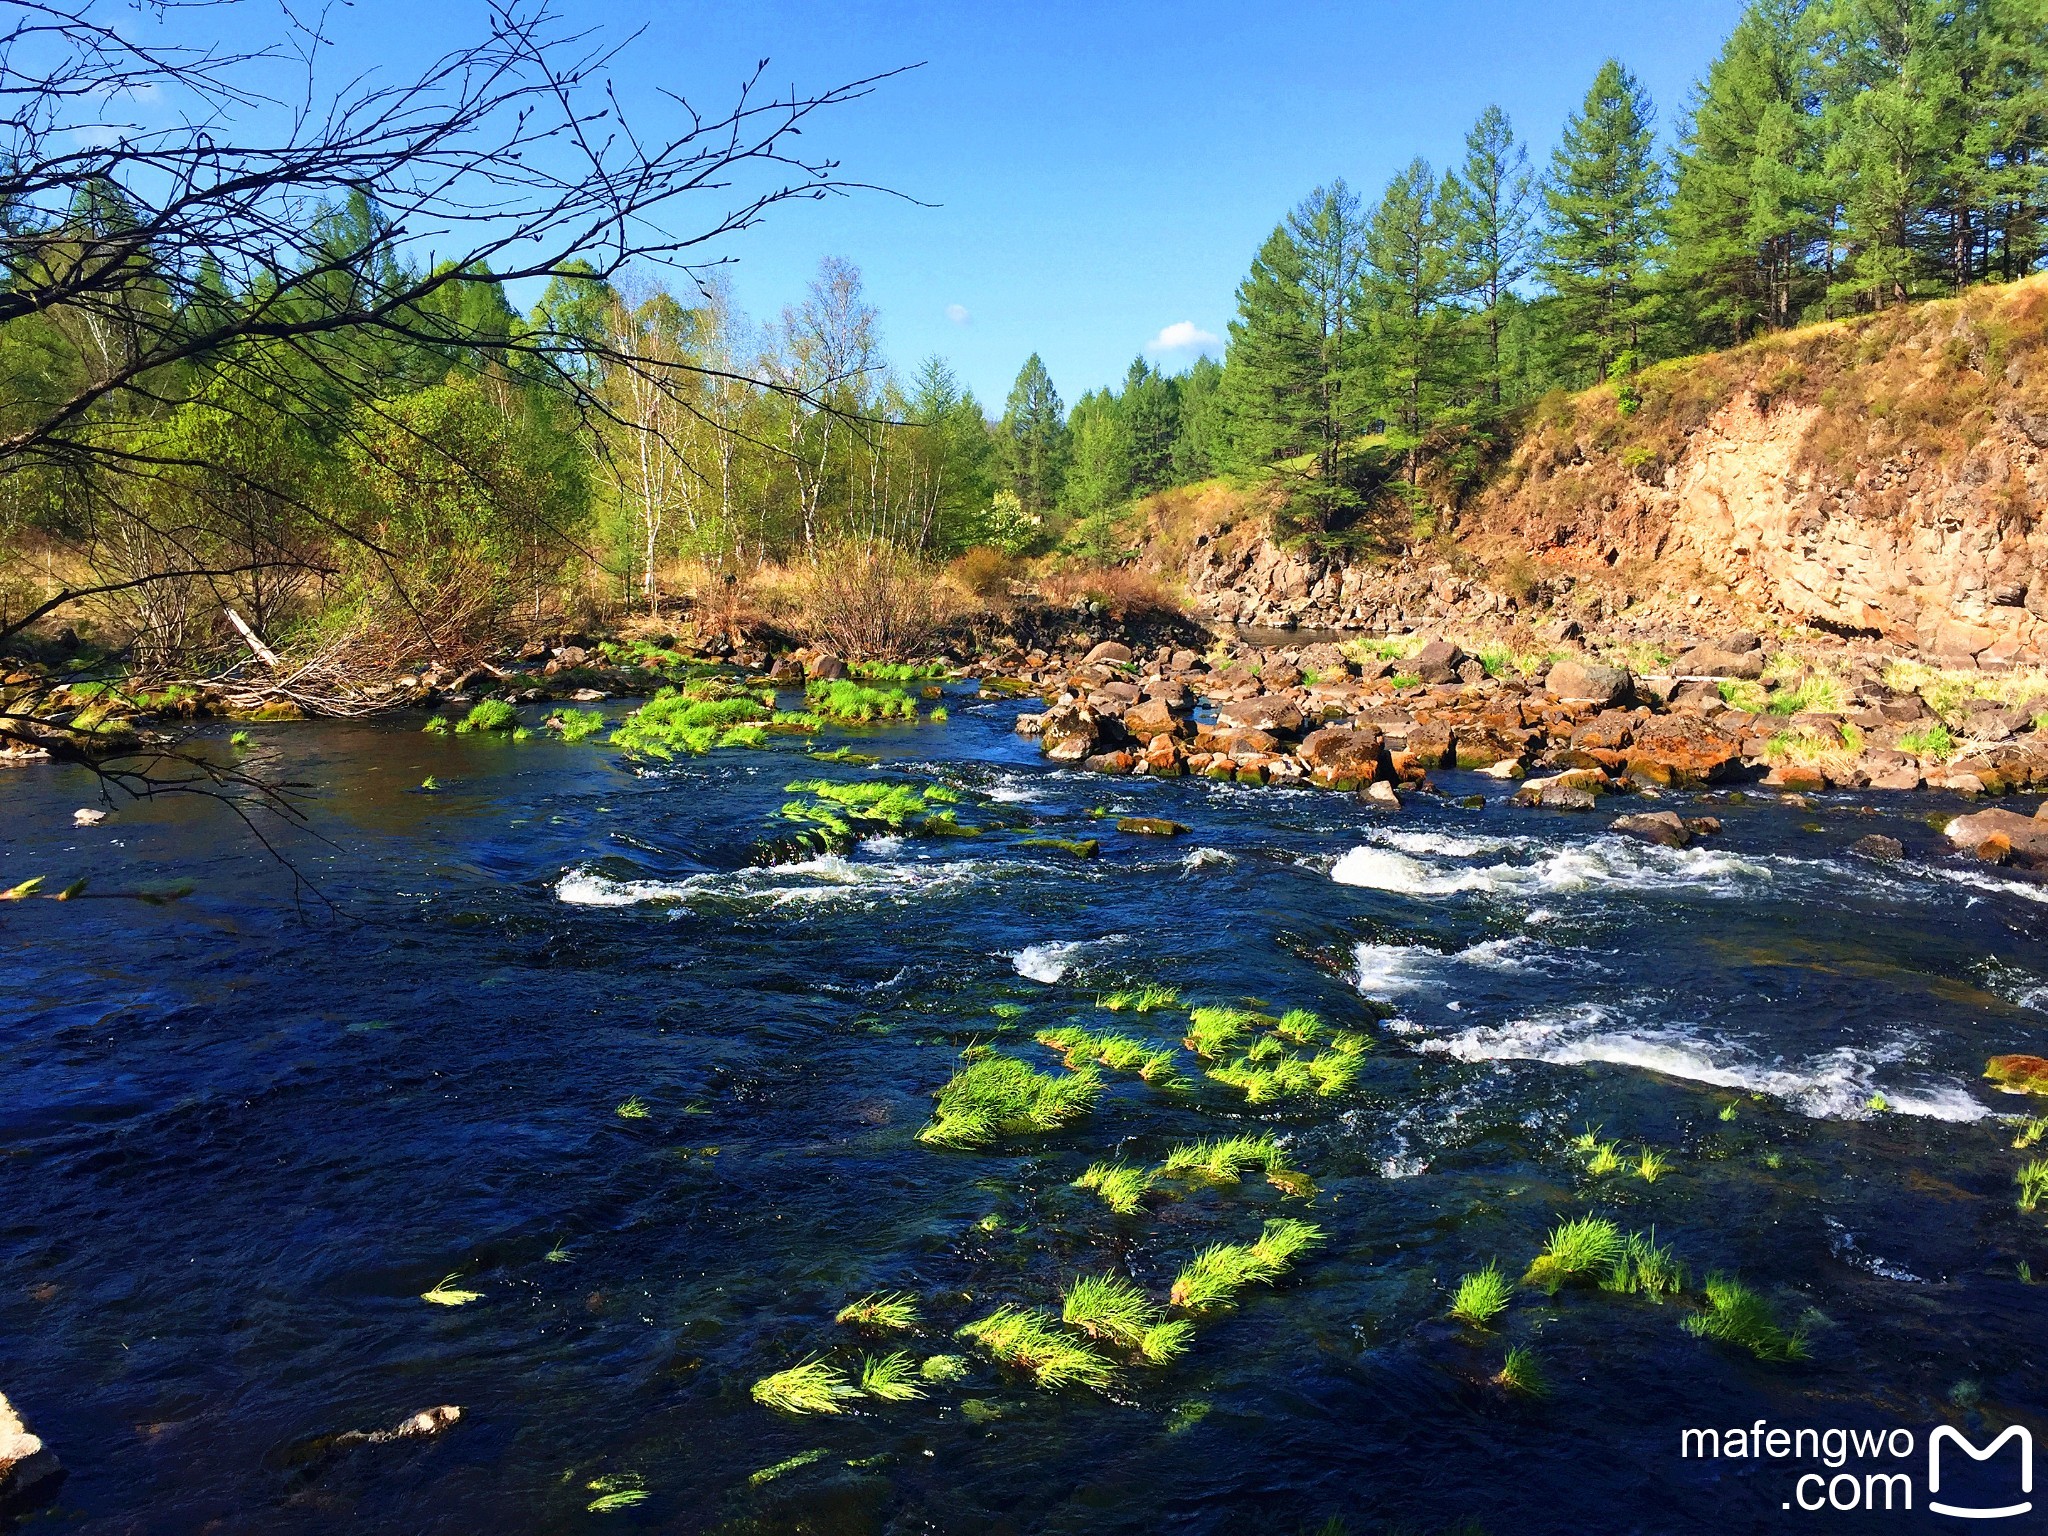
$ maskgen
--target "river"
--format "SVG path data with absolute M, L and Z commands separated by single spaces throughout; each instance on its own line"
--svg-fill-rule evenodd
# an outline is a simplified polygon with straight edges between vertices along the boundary
M 0 882 L 194 883 L 181 902 L 23 900 L 0 911 L 0 1385 L 70 1469 L 36 1528 L 88 1531 L 1260 1531 L 1605 1532 L 1775 1529 L 1799 1466 L 1680 1458 L 1684 1426 L 2040 1426 L 2048 1401 L 2035 1352 L 2048 1328 L 2048 1215 L 2017 1208 L 2016 1100 L 1980 1081 L 1987 1055 L 2048 1047 L 2048 890 L 1948 854 L 1933 797 L 1674 795 L 1661 804 L 1722 819 L 1721 834 L 1676 851 L 1609 834 L 1604 816 L 1512 809 L 1505 785 L 1459 773 L 1390 814 L 1347 795 L 1096 777 L 1050 767 L 1008 728 L 1018 706 L 956 697 L 950 721 L 790 738 L 637 772 L 603 744 L 420 735 L 416 722 L 252 726 L 251 766 L 307 785 L 310 825 L 268 856 L 217 803 L 176 796 L 74 828 L 93 787 L 75 768 L 14 768 L 0 784 Z M 1187 1094 L 1115 1075 L 1093 1113 L 1060 1131 L 966 1151 L 918 1142 L 934 1093 L 976 1043 L 1061 1072 L 1037 1028 L 1113 1028 L 1175 1046 L 1194 1004 L 1306 1010 L 1371 1042 L 1349 1090 L 1253 1107 L 1181 1051 Z M 1003 1303 L 1052 1307 L 1075 1275 L 1122 1272 L 1158 1299 L 1197 1249 L 1251 1239 L 1276 1215 L 1316 1222 L 1324 1244 L 1199 1324 L 1177 1362 L 1120 1368 L 1108 1389 L 1040 1390 L 950 1335 Z M 1528 1288 L 1485 1330 L 1445 1317 L 1456 1278 L 1493 1261 L 1518 1276 L 1557 1221 L 1593 1212 L 1668 1244 L 1692 1275 L 1681 1297 Z M 947 784 L 979 838 L 892 838 L 765 868 L 749 862 L 799 778 Z M 1316 1188 L 1308 1199 L 1258 1181 L 1186 1188 L 1121 1217 L 1070 1181 L 1100 1158 L 1154 1165 L 1176 1141 L 1271 1130 Z M 755 1403 L 751 1383 L 812 1356 L 856 1367 L 864 1347 L 973 1362 L 919 1399 L 796 1418 Z M 1811 1357 L 1775 1362 L 1685 1330 L 1708 1274 L 1740 1275 Z M 833 1321 L 858 1296 L 913 1294 L 922 1325 L 880 1345 Z M 445 1402 L 463 1415 L 439 1436 L 344 1448 L 322 1443 Z M 1140 982 L 1176 988 L 1179 1010 L 1109 1014 L 1097 999 Z M 1539 1359 L 1548 1394 L 1513 1393 L 1490 1380 L 1517 1345 Z M 1192 831 L 1172 841 L 1120 833 L 1101 811 L 1175 817 Z M 1871 832 L 1907 845 L 1897 864 L 1851 852 Z M 1583 1133 L 1626 1158 L 1622 1172 L 1590 1172 Z M 1026 838 L 1099 838 L 1092 861 Z M 1669 1164 L 1653 1182 L 1627 1170 L 1647 1147 Z M 447 1276 L 474 1301 L 422 1301 Z M 851 744 L 875 765 L 805 755 Z

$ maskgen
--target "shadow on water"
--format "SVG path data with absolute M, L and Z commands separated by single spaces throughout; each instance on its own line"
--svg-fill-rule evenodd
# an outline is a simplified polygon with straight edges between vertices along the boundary
M 289 877 L 205 803 L 157 804 L 74 829 L 86 783 L 61 767 L 9 771 L 0 887 L 28 877 L 196 880 L 182 904 L 20 902 L 0 909 L 0 1318 L 6 1391 L 72 1470 L 41 1525 L 81 1530 L 577 1530 L 597 1520 L 677 1531 L 1299 1531 L 1341 1515 L 1351 1531 L 1717 1531 L 1776 1528 L 1801 1464 L 1679 1457 L 1680 1430 L 1705 1425 L 2042 1427 L 2035 1349 L 2048 1317 L 2048 1213 L 2017 1209 L 2013 1117 L 2026 1107 L 1978 1081 L 1986 1055 L 2040 1049 L 2048 1032 L 2044 891 L 1947 859 L 1920 803 L 1710 801 L 1726 832 L 1687 851 L 1632 844 L 1590 818 L 1486 806 L 1415 800 L 1395 819 L 1346 797 L 1089 777 L 1049 767 L 1007 729 L 1016 707 L 959 700 L 949 723 L 845 734 L 880 764 L 820 763 L 789 740 L 636 773 L 601 745 L 434 737 L 380 723 L 258 729 L 255 750 L 315 787 L 315 826 L 289 850 L 351 920 L 299 913 Z M 950 1335 L 1002 1304 L 1051 1307 L 1078 1274 L 1125 1273 L 1157 1301 L 1202 1247 L 1250 1241 L 1276 1215 L 1315 1221 L 1324 1246 L 1200 1323 L 1178 1362 L 1119 1369 L 1109 1389 L 1042 1391 Z M 1036 1030 L 1113 1029 L 1178 1053 L 1186 1094 L 1111 1072 L 1094 1112 L 1059 1130 L 957 1151 L 918 1142 L 935 1091 L 977 1044 L 1062 1072 Z M 1178 1046 L 1196 1004 L 1309 1010 L 1371 1042 L 1347 1090 L 1250 1105 Z M 1682 1296 L 1522 1289 L 1487 1330 L 1448 1320 L 1451 1288 L 1490 1260 L 1518 1276 L 1559 1219 L 1594 1212 L 1670 1245 L 1692 1276 Z M 894 837 L 762 869 L 750 861 L 798 779 L 871 777 L 952 788 L 982 837 Z M 1129 1216 L 1070 1184 L 1093 1161 L 1154 1165 L 1178 1141 L 1270 1130 L 1317 1186 L 1307 1201 L 1255 1179 L 1155 1193 Z M 799 1419 L 753 1402 L 755 1380 L 815 1355 L 846 1368 L 893 1349 L 967 1361 L 919 1398 Z M 1812 1357 L 1778 1364 L 1686 1331 L 1708 1273 L 1739 1274 Z M 852 1299 L 888 1290 L 918 1298 L 917 1330 L 865 1341 L 833 1318 Z M 335 1440 L 446 1402 L 463 1417 L 434 1436 Z M 1179 1011 L 1106 1012 L 1103 993 L 1149 981 L 1178 989 Z M 1518 1397 L 1492 1381 L 1511 1347 L 1533 1349 L 1550 1391 Z M 1194 830 L 1173 842 L 1116 832 L 1121 812 L 1172 816 Z M 1849 854 L 1873 830 L 1908 844 L 1897 866 Z M 1590 1130 L 1625 1166 L 1596 1176 L 1572 1139 Z M 1670 1163 L 1654 1182 L 1627 1171 L 1647 1147 Z M 420 1299 L 441 1282 L 478 1299 L 440 1307 Z M 1097 839 L 1091 859 L 1026 838 Z

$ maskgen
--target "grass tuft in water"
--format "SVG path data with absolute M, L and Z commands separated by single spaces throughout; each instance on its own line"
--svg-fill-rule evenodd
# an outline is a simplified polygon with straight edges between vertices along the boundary
M 1220 1007 L 1199 1007 L 1191 1011 L 1189 1027 L 1184 1042 L 1187 1048 L 1206 1059 L 1213 1060 L 1225 1054 L 1245 1038 L 1259 1016 L 1249 1010 Z
M 859 1386 L 862 1392 L 881 1401 L 898 1402 L 923 1398 L 927 1394 L 917 1383 L 917 1368 L 906 1354 L 899 1351 L 882 1357 L 870 1356 L 865 1358 L 861 1371 Z
M 1685 1265 L 1675 1258 L 1670 1244 L 1658 1245 L 1654 1228 L 1647 1234 L 1634 1232 L 1628 1237 L 1608 1279 L 1603 1284 L 1605 1289 L 1626 1294 L 1642 1294 L 1660 1302 L 1666 1295 L 1677 1295 L 1689 1282 L 1689 1273 Z
M 1635 1162 L 1633 1171 L 1647 1183 L 1653 1183 L 1671 1168 L 1670 1159 L 1653 1149 L 1644 1148 Z
M 1238 1291 L 1249 1285 L 1272 1282 L 1287 1271 L 1297 1257 L 1322 1241 L 1322 1230 L 1313 1224 L 1286 1218 L 1267 1220 L 1260 1238 L 1252 1244 L 1216 1244 L 1199 1252 L 1177 1277 L 1171 1290 L 1171 1305 L 1185 1311 L 1206 1311 L 1230 1305 Z
M 1510 1392 L 1535 1397 L 1548 1396 L 1549 1385 L 1535 1352 L 1526 1346 L 1515 1346 L 1508 1351 L 1501 1369 L 1493 1378 L 1495 1384 Z
M 970 1374 L 970 1364 L 964 1356 L 943 1353 L 928 1357 L 920 1366 L 920 1376 L 927 1381 L 944 1384 L 964 1379 Z
M 448 718 L 439 714 L 431 717 L 422 727 L 422 733 L 447 735 L 451 727 Z
M 1623 1160 L 1614 1141 L 1598 1144 L 1587 1159 L 1587 1173 L 1594 1177 L 1604 1177 L 1619 1171 L 1623 1166 Z
M 755 1381 L 750 1391 L 754 1400 L 768 1407 L 793 1414 L 827 1413 L 836 1414 L 844 1412 L 843 1402 L 860 1395 L 860 1390 L 847 1379 L 844 1371 L 816 1357 Z
M 985 1318 L 964 1326 L 959 1332 L 1000 1362 L 1032 1375 L 1040 1387 L 1049 1390 L 1074 1384 L 1101 1388 L 1114 1378 L 1116 1364 L 1058 1326 L 1046 1312 L 1006 1305 Z
M 451 1273 L 427 1291 L 422 1293 L 420 1299 L 435 1305 L 451 1307 L 460 1306 L 482 1299 L 482 1292 L 466 1289 L 454 1284 L 461 1278 L 459 1273 Z
M 1282 1015 L 1275 1026 L 1276 1032 L 1281 1036 L 1298 1044 L 1309 1045 L 1326 1036 L 1330 1032 L 1318 1015 L 1308 1009 L 1294 1008 Z
M 2034 1211 L 2044 1194 L 2048 1194 L 2048 1160 L 2035 1159 L 2022 1166 L 2015 1175 L 2020 1191 L 2018 1203 L 2021 1211 Z
M 604 1476 L 590 1480 L 586 1485 L 586 1489 L 597 1494 L 586 1506 L 587 1512 L 606 1513 L 634 1507 L 646 1501 L 648 1497 L 640 1477 L 634 1474 Z
M 2048 1117 L 2033 1117 L 2022 1120 L 2011 1144 L 2014 1150 L 2025 1150 L 2037 1145 L 2048 1130 Z
M 477 702 L 455 729 L 457 733 L 502 732 L 515 730 L 519 723 L 517 711 L 511 704 L 502 700 L 487 699 Z
M 1111 1011 L 1129 1011 L 1143 1013 L 1173 1007 L 1179 1002 L 1179 994 L 1175 988 L 1159 984 L 1145 984 L 1135 988 L 1114 991 L 1098 999 L 1098 1006 Z
M 1475 1326 L 1483 1328 L 1509 1306 L 1514 1283 L 1499 1269 L 1497 1262 L 1489 1262 L 1485 1269 L 1461 1276 L 1448 1315 Z
M 797 1454 L 782 1461 L 760 1469 L 750 1474 L 747 1480 L 750 1486 L 762 1486 L 783 1476 L 824 1459 L 830 1455 L 829 1451 L 821 1448 L 814 1448 Z
M 1094 1191 L 1111 1211 L 1124 1215 L 1136 1214 L 1141 1210 L 1143 1197 L 1153 1186 L 1156 1176 L 1151 1170 L 1123 1164 L 1097 1163 L 1092 1165 L 1073 1181 L 1073 1187 Z
M 620 1119 L 637 1120 L 650 1118 L 651 1110 L 645 1101 L 635 1094 L 616 1106 L 615 1113 Z
M 1134 1283 L 1116 1276 L 1085 1276 L 1074 1281 L 1062 1303 L 1062 1321 L 1093 1339 L 1130 1352 L 1142 1352 L 1149 1333 L 1162 1322 L 1160 1310 Z
M 249 747 L 252 739 L 248 731 L 239 730 L 232 733 L 229 738 L 229 744 L 232 748 L 245 749 Z
M 555 1263 L 567 1263 L 574 1262 L 577 1256 L 574 1251 L 562 1243 L 558 1242 L 543 1255 L 544 1262 Z
M 441 786 L 438 779 L 430 773 L 419 786 L 421 790 L 430 792 L 438 790 Z
M 1545 1246 L 1523 1276 L 1524 1285 L 1539 1286 L 1554 1295 L 1563 1285 L 1591 1280 L 1609 1273 L 1625 1251 L 1624 1238 L 1613 1223 L 1603 1218 L 1588 1216 L 1560 1223 L 1551 1233 Z
M 602 712 L 569 710 L 558 713 L 547 722 L 550 727 L 557 731 L 563 741 L 569 743 L 580 742 L 603 730 L 607 722 Z
M 1708 1310 L 1685 1318 L 1683 1327 L 1696 1336 L 1741 1345 L 1758 1358 L 1771 1361 L 1793 1361 L 1807 1359 L 1810 1353 L 1803 1330 L 1786 1331 L 1777 1323 L 1767 1300 L 1732 1277 L 1716 1275 L 1707 1278 L 1705 1289 Z
M 971 1062 L 936 1092 L 937 1106 L 932 1120 L 917 1134 L 927 1144 L 958 1147 L 981 1147 L 1008 1135 L 1045 1133 L 1089 1114 L 1102 1090 L 1101 1077 L 1088 1067 L 1066 1076 L 1043 1075 L 1015 1058 L 993 1055 Z
M 842 1308 L 834 1317 L 837 1323 L 865 1331 L 884 1332 L 914 1329 L 920 1319 L 916 1297 L 904 1292 L 872 1293 Z

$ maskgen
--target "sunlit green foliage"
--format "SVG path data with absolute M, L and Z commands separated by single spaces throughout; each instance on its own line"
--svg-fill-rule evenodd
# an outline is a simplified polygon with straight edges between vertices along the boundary
M 1289 1269 L 1295 1259 L 1322 1241 L 1322 1230 L 1313 1224 L 1284 1217 L 1266 1221 L 1261 1237 L 1252 1244 L 1217 1244 L 1203 1250 L 1176 1276 L 1171 1293 L 1171 1304 L 1178 1309 L 1199 1312 L 1231 1305 L 1239 1291 L 1249 1285 L 1273 1282 Z
M 1015 1058 L 993 1055 L 969 1063 L 937 1091 L 937 1107 L 931 1121 L 918 1133 L 919 1141 L 953 1147 L 982 1147 L 1007 1136 L 1040 1134 L 1056 1129 L 1090 1113 L 1103 1088 L 1100 1077 L 1090 1068 L 1058 1076 L 1041 1074 Z
M 1612 1222 L 1600 1217 L 1587 1216 L 1560 1223 L 1551 1233 L 1544 1248 L 1523 1277 L 1523 1284 L 1542 1287 L 1553 1294 L 1565 1284 L 1592 1282 L 1609 1274 L 1626 1249 L 1623 1236 Z
M 1453 1317 L 1469 1323 L 1476 1327 L 1485 1327 L 1509 1305 L 1514 1284 L 1499 1268 L 1497 1263 L 1490 1262 L 1484 1269 L 1461 1277 L 1448 1313 Z
M 1766 1299 L 1731 1277 L 1716 1275 L 1708 1278 L 1704 1286 L 1708 1310 L 1685 1318 L 1684 1327 L 1697 1336 L 1740 1345 L 1762 1360 L 1793 1361 L 1807 1358 L 1810 1352 L 1804 1330 L 1785 1331 L 1777 1322 Z
M 1005 1305 L 989 1316 L 964 1326 L 958 1332 L 1000 1362 L 1030 1374 L 1040 1387 L 1050 1390 L 1075 1384 L 1100 1388 L 1108 1385 L 1115 1375 L 1115 1363 L 1060 1327 L 1050 1316 L 1041 1311 Z
M 819 1359 L 809 1359 L 789 1368 L 757 1380 L 750 1389 L 754 1400 L 766 1406 L 794 1414 L 826 1413 L 837 1414 L 844 1412 L 846 1401 L 860 1396 L 860 1389 L 848 1380 L 844 1371 Z
M 870 1331 L 900 1331 L 914 1328 L 920 1318 L 916 1299 L 907 1292 L 871 1293 L 843 1308 L 835 1316 L 836 1323 Z
M 477 702 L 455 729 L 457 733 L 513 731 L 519 724 L 517 711 L 511 704 L 502 700 L 487 699 Z

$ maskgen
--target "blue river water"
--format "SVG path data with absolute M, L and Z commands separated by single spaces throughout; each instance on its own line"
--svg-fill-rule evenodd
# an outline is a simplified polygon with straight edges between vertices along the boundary
M 308 828 L 274 829 L 275 859 L 214 802 L 174 796 L 74 828 L 93 784 L 75 768 L 19 768 L 0 781 L 0 888 L 37 875 L 96 894 L 189 880 L 183 901 L 20 900 L 0 912 L 0 1386 L 70 1469 L 28 1529 L 80 1531 L 1273 1532 L 1687 1532 L 1953 1525 L 1936 1517 L 1788 1512 L 1803 1463 L 1680 1456 L 1687 1426 L 1994 1428 L 2048 1428 L 2048 1213 L 2018 1206 L 2020 1100 L 1980 1080 L 1987 1055 L 2048 1050 L 2048 889 L 1948 854 L 1933 797 L 1669 795 L 1660 804 L 1722 819 L 1721 834 L 1677 851 L 1610 834 L 1607 816 L 1513 809 L 1505 785 L 1458 774 L 1391 814 L 1348 795 L 1096 777 L 1050 767 L 1008 729 L 1017 706 L 959 696 L 948 723 L 839 731 L 637 771 L 602 744 L 422 736 L 415 722 L 255 726 L 251 766 L 307 786 Z M 1255 1107 L 1217 1083 L 1177 1097 L 1117 1078 L 1093 1114 L 1058 1133 L 962 1152 L 917 1142 L 936 1090 L 977 1042 L 1060 1071 L 1035 1029 L 1109 1025 L 1175 1045 L 1194 1003 L 1308 1009 L 1373 1041 L 1349 1092 Z M 1001 1303 L 1052 1307 L 1077 1274 L 1120 1272 L 1163 1301 L 1176 1270 L 1208 1243 L 1249 1240 L 1275 1214 L 1315 1221 L 1324 1246 L 1212 1319 L 1172 1366 L 1125 1368 L 1108 1390 L 1041 1391 L 950 1335 Z M 1445 1316 L 1457 1277 L 1493 1261 L 1518 1276 L 1558 1220 L 1593 1213 L 1668 1243 L 1693 1276 L 1682 1297 L 1524 1289 L 1489 1330 Z M 876 1290 L 916 1295 L 924 1323 L 887 1347 L 976 1361 L 922 1399 L 797 1418 L 754 1402 L 754 1380 L 813 1356 L 856 1367 L 863 1348 L 833 1314 Z M 794 779 L 944 782 L 979 838 L 873 838 L 848 854 L 757 864 Z M 1317 1186 L 1309 1201 L 1248 1181 L 1116 1216 L 1070 1181 L 1094 1160 L 1154 1162 L 1177 1140 L 1270 1129 Z M 1779 1363 L 1686 1331 L 1707 1274 L 1739 1275 L 1811 1352 Z M 1573 1137 L 1666 1157 L 1662 1178 L 1590 1173 Z M 438 1436 L 337 1445 L 437 1403 L 463 1410 Z M 1140 982 L 1177 988 L 1183 1011 L 1108 1015 L 1098 997 Z M 1532 1351 L 1550 1390 L 1518 1395 L 1492 1381 L 1510 1347 Z M 1121 813 L 1176 817 L 1192 831 L 1171 841 L 1116 832 Z M 1906 844 L 1896 864 L 1851 851 L 1874 831 Z M 478 1299 L 444 1307 L 420 1299 L 446 1277 Z M 1098 837 L 1098 859 L 1024 841 Z M 807 756 L 850 744 L 874 765 Z

